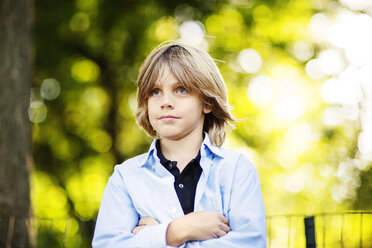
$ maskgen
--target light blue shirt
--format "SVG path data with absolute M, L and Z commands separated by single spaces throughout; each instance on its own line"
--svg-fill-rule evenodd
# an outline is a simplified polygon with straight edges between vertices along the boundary
M 130 248 L 134 247 L 145 248 L 153 248 L 171 247 L 166 245 L 166 230 L 171 221 L 184 215 L 182 208 L 174 188 L 174 176 L 161 164 L 157 154 L 154 139 L 148 152 L 130 159 L 115 167 L 114 171 L 107 184 L 101 203 L 92 244 L 94 248 Z M 185 248 L 208 247 L 212 248 L 247 247 L 261 248 L 266 246 L 266 228 L 265 211 L 258 174 L 255 168 L 243 154 L 226 149 L 213 146 L 207 134 L 206 134 L 200 150 L 201 154 L 200 165 L 203 170 L 197 185 L 194 206 L 194 211 L 215 211 L 225 216 L 228 220 L 231 231 L 224 236 L 203 241 L 191 241 L 180 246 Z M 132 230 L 137 226 L 139 219 L 148 216 L 155 218 L 161 224 L 146 227 L 136 234 L 132 234 Z

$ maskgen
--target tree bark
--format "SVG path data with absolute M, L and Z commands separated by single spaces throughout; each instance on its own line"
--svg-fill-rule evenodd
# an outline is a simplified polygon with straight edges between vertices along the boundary
M 31 127 L 28 115 L 32 77 L 31 66 L 31 17 L 32 7 L 31 0 L 0 0 L 0 247 L 31 247 L 28 226 L 28 217 L 30 213 L 30 193 L 29 176 L 31 164 Z

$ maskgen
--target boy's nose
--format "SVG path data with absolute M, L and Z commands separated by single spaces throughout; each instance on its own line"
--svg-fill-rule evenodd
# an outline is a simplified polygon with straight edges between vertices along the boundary
M 174 106 L 173 102 L 170 96 L 168 95 L 170 94 L 164 94 L 162 100 L 161 107 L 162 109 L 167 108 L 173 108 Z
M 161 107 L 162 109 L 167 108 L 173 108 L 174 106 L 172 105 L 174 104 L 169 101 L 163 101 L 161 105 Z

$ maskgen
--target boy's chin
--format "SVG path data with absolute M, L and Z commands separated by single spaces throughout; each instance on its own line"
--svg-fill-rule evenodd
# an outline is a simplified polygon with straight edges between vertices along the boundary
M 194 137 L 197 139 L 198 139 L 196 135 L 195 137 L 195 133 L 191 134 L 186 134 L 178 132 L 171 133 L 169 132 L 167 133 L 161 136 L 161 134 L 158 136 L 160 140 L 178 141 L 182 140 L 182 139 Z M 203 137 L 203 132 L 200 132 L 200 137 Z
M 159 139 L 162 140 L 175 140 L 173 141 L 179 140 L 183 138 L 182 135 L 178 135 L 174 134 L 175 135 L 169 134 L 165 135 L 159 135 Z

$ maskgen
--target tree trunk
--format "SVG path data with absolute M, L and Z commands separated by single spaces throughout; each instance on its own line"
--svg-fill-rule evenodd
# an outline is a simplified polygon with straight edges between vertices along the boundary
M 27 217 L 30 215 L 30 194 L 29 175 L 31 163 L 31 137 L 30 124 L 28 116 L 28 110 L 32 78 L 31 73 L 31 0 L 0 0 L 0 247 L 31 247 L 30 242 Z

